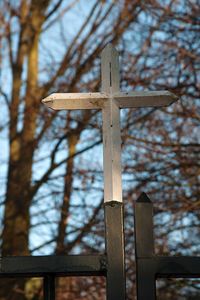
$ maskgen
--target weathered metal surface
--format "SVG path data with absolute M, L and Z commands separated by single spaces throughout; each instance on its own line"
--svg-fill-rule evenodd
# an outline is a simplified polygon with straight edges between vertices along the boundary
M 138 300 L 156 300 L 156 287 L 155 283 L 157 278 L 163 278 L 167 277 L 176 278 L 191 278 L 200 277 L 200 257 L 170 257 L 155 256 L 154 251 L 153 226 L 153 206 L 150 200 L 144 192 L 135 203 L 135 211 L 134 215 L 135 223 L 135 238 L 136 260 L 137 296 Z
M 171 105 L 174 102 L 178 100 L 178 97 L 174 94 L 168 91 L 141 91 L 139 92 L 120 92 L 113 95 L 113 99 L 118 103 L 119 108 L 129 108 L 148 107 L 163 107 Z
M 136 243 L 135 246 L 136 256 L 139 257 L 150 257 L 154 255 L 154 248 L 153 227 L 153 206 L 150 200 L 145 193 L 142 193 L 141 195 L 135 204 L 135 208 L 134 206 L 135 211 L 134 215 L 135 223 L 135 239 Z
M 139 268 L 143 268 L 149 269 L 156 279 L 157 278 L 195 278 L 200 277 L 200 257 L 188 256 L 168 256 L 170 257 L 164 256 L 154 256 L 156 257 L 148 258 L 138 258 L 138 260 Z
M 125 279 L 125 265 L 124 242 L 124 228 L 123 221 L 124 223 L 123 210 L 123 204 L 115 201 L 105 203 L 104 209 L 105 207 L 105 231 L 106 245 L 107 267 L 107 276 L 106 280 L 107 300 L 126 300 Z
M 98 275 L 101 276 L 105 276 L 106 272 L 105 268 L 106 264 L 106 257 L 103 255 L 68 255 L 66 256 L 24 256 L 2 257 L 1 259 L 0 272 L 0 276 L 45 276 L 49 274 L 53 274 L 57 276 L 94 276 Z
M 105 103 L 109 96 L 108 94 L 98 92 L 100 93 L 56 93 L 52 94 L 41 101 L 46 105 L 46 106 L 54 110 L 69 110 L 90 109 L 103 109 L 103 107 Z
M 150 91 L 138 92 L 120 92 L 120 80 L 119 59 L 119 55 L 115 48 L 109 43 L 102 52 L 101 57 L 101 69 L 102 91 L 101 93 L 60 93 L 53 94 L 42 100 L 43 103 L 54 110 L 73 109 L 102 109 L 103 117 L 103 143 L 104 179 L 104 202 L 115 201 L 122 202 L 121 164 L 121 145 L 120 122 L 120 108 L 153 107 L 160 107 L 169 105 L 179 99 L 174 94 L 167 91 L 162 91 L 154 92 Z
M 44 277 L 43 291 L 44 295 L 44 300 L 55 300 L 55 279 L 54 275 L 48 275 Z

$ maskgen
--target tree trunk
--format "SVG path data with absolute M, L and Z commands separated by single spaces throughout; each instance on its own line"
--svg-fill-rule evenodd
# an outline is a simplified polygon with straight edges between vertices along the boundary
M 11 106 L 10 111 L 11 119 L 9 135 L 10 139 L 10 147 L 8 173 L 7 187 L 6 191 L 5 210 L 3 223 L 2 244 L 2 256 L 15 255 L 29 255 L 29 240 L 30 218 L 29 212 L 32 199 L 30 193 L 32 174 L 32 166 L 35 147 L 35 143 L 36 122 L 40 104 L 38 92 L 38 52 L 39 38 L 42 24 L 44 20 L 44 12 L 48 4 L 49 0 L 40 2 L 36 0 L 33 0 L 30 7 L 30 18 L 25 18 L 27 23 L 21 17 L 21 40 L 19 44 L 17 60 L 13 65 L 13 86 Z M 0 294 L 0 299 L 15 299 L 20 300 L 25 299 L 24 291 L 25 279 L 13 280 L 5 280 L 1 281 Z M 27 68 L 27 79 L 26 92 L 24 102 L 24 109 L 23 128 L 20 133 L 17 128 L 18 126 L 18 114 L 20 102 L 20 92 L 22 81 L 22 72 L 26 56 L 28 61 Z M 26 37 L 26 42 L 23 41 Z

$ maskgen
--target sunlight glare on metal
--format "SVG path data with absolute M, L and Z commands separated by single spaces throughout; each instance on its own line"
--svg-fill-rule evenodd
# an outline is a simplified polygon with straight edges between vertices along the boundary
M 54 110 L 68 110 L 91 109 L 101 109 L 103 117 L 103 157 L 104 179 L 104 202 L 108 202 L 113 201 L 122 202 L 121 164 L 121 145 L 120 122 L 120 109 L 127 108 L 150 107 L 165 107 L 170 105 L 179 99 L 176 95 L 168 91 L 156 91 L 122 92 L 120 90 L 119 54 L 115 48 L 109 43 L 103 50 L 101 54 L 101 81 L 102 91 L 94 93 L 54 93 L 42 100 L 43 103 L 48 107 Z

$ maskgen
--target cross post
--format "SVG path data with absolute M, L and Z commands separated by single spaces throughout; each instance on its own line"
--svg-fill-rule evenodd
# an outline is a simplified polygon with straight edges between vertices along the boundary
M 103 150 L 104 184 L 105 229 L 106 251 L 106 262 L 107 266 L 106 279 L 107 300 L 126 300 L 125 276 L 124 239 L 124 230 L 123 209 L 121 175 L 121 145 L 120 122 L 120 109 L 126 108 L 149 107 L 160 107 L 169 105 L 178 99 L 175 95 L 167 91 L 143 92 L 120 92 L 119 65 L 119 57 L 117 52 L 110 43 L 102 50 L 101 59 L 101 69 L 102 91 L 95 93 L 55 93 L 42 100 L 43 103 L 54 110 L 96 109 L 101 109 L 103 118 Z

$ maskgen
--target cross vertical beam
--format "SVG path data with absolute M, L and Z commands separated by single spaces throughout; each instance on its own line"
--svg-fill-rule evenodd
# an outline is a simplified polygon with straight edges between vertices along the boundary
M 102 111 L 103 119 L 103 145 L 104 149 L 103 153 L 104 169 L 104 202 L 115 201 L 122 202 L 122 195 L 121 172 L 121 145 L 120 122 L 120 111 L 118 106 L 113 99 L 113 95 L 119 91 L 119 57 L 117 51 L 109 44 L 103 51 L 101 57 L 102 92 L 109 93 L 109 98 L 104 107 Z
M 103 50 L 101 57 L 101 67 L 102 89 L 102 93 L 109 93 L 109 98 L 102 110 L 103 126 L 103 140 L 104 184 L 105 218 L 105 229 L 107 264 L 107 275 L 106 280 L 107 290 L 107 299 L 113 300 L 111 299 L 125 300 L 126 296 L 125 290 L 125 269 L 124 236 L 124 225 L 122 195 L 121 170 L 121 145 L 120 122 L 120 112 L 119 107 L 113 100 L 113 95 L 119 91 L 120 82 L 119 77 L 119 57 L 116 49 L 109 45 Z
M 102 92 L 104 92 L 110 94 L 117 92 L 120 90 L 120 86 L 119 67 L 119 55 L 115 48 L 110 44 L 108 44 L 103 50 L 101 54 L 101 78 L 102 82 L 101 86 Z

